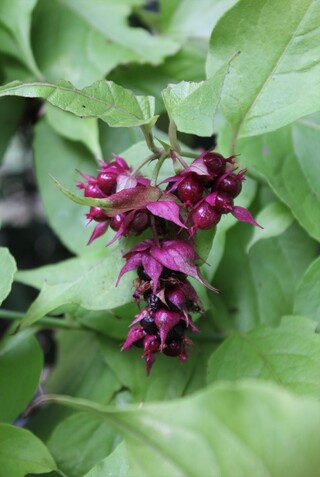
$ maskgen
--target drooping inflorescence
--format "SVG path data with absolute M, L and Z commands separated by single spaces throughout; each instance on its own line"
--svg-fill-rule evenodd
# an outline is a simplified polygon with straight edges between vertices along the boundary
M 97 177 L 82 174 L 85 181 L 78 184 L 86 197 L 106 199 L 105 206 L 91 208 L 86 218 L 97 223 L 88 243 L 104 234 L 109 227 L 115 231 L 115 235 L 110 244 L 121 236 L 138 235 L 149 228 L 153 237 L 139 242 L 124 255 L 125 263 L 120 272 L 117 283 L 126 272 L 137 269 L 137 277 L 134 283 L 135 289 L 133 296 L 140 310 L 132 322 L 122 350 L 129 350 L 133 345 L 142 348 L 148 375 L 158 352 L 171 357 L 177 357 L 184 362 L 188 356 L 188 350 L 193 341 L 185 333 L 199 331 L 189 314 L 202 311 L 202 304 L 195 290 L 188 280 L 188 276 L 195 278 L 213 291 L 218 291 L 206 281 L 195 262 L 200 259 L 195 249 L 198 229 L 207 230 L 214 228 L 225 214 L 231 213 L 240 221 L 258 225 L 247 210 L 234 204 L 234 200 L 241 192 L 246 170 L 238 171 L 233 156 L 226 158 L 215 152 L 205 151 L 179 173 L 166 179 L 159 186 L 153 186 L 148 178 L 135 174 L 123 158 L 115 155 L 115 160 L 109 163 L 103 162 Z M 172 150 L 170 156 L 175 160 L 175 155 Z M 141 310 L 141 300 L 145 305 Z

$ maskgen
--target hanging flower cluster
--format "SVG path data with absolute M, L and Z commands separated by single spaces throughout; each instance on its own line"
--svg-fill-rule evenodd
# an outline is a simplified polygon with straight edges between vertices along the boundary
M 222 215 L 231 213 L 240 221 L 258 225 L 247 210 L 234 204 L 234 199 L 240 194 L 245 176 L 245 170 L 237 172 L 233 156 L 226 158 L 217 153 L 205 151 L 179 173 L 165 180 L 166 190 L 150 184 L 150 180 L 140 175 L 135 174 L 121 157 L 115 155 L 115 160 L 109 163 L 102 163 L 97 177 L 82 174 L 85 181 L 78 184 L 86 197 L 107 199 L 104 207 L 91 207 L 87 216 L 90 221 L 98 222 L 88 243 L 104 234 L 109 226 L 116 232 L 110 244 L 121 236 L 138 235 L 150 227 L 153 238 L 141 241 L 124 255 L 125 263 L 120 272 L 117 283 L 126 272 L 137 269 L 137 278 L 134 283 L 135 287 L 134 296 L 140 310 L 131 323 L 127 338 L 122 346 L 122 350 L 128 350 L 133 346 L 142 347 L 148 375 L 158 352 L 171 357 L 177 357 L 182 361 L 187 360 L 189 348 L 192 342 L 185 332 L 198 332 L 190 314 L 202 310 L 202 304 L 196 292 L 188 280 L 188 276 L 195 278 L 213 291 L 218 291 L 210 285 L 201 274 L 195 262 L 200 259 L 195 250 L 196 236 L 199 229 L 207 230 L 216 227 Z M 176 156 L 172 150 L 171 155 L 174 161 Z M 142 300 L 146 305 L 141 309 Z

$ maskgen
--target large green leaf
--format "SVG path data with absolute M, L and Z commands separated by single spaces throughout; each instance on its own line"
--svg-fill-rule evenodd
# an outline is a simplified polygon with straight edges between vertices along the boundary
M 167 111 L 176 124 L 178 130 L 182 132 L 204 136 L 211 136 L 213 133 L 213 123 L 221 97 L 221 93 L 228 67 L 224 64 L 211 79 L 197 83 L 184 81 L 177 84 L 170 84 L 162 93 L 163 98 Z
M 105 250 L 85 255 L 56 264 L 29 271 L 20 272 L 17 276 L 17 281 L 41 288 L 41 292 L 28 310 L 21 324 L 23 328 L 30 325 L 62 305 L 67 304 L 75 304 L 90 310 L 108 310 L 132 301 L 132 273 L 127 274 L 121 281 L 118 287 L 114 287 L 123 262 L 121 249 L 118 247 L 111 252 Z
M 117 66 L 133 62 L 158 64 L 168 55 L 175 53 L 179 47 L 177 43 L 167 38 L 155 34 L 151 34 L 145 30 L 129 26 L 128 19 L 132 9 L 139 2 L 89 1 L 75 2 L 64 0 L 40 0 L 34 14 L 33 37 L 33 48 L 36 59 L 47 79 L 52 82 L 56 82 L 65 77 L 78 87 L 82 87 L 102 78 Z
M 120 439 L 114 429 L 109 426 L 106 422 L 82 412 L 77 412 L 63 420 L 54 430 L 47 443 L 48 447 L 60 469 L 69 477 L 77 477 L 81 476 L 95 465 L 95 463 L 106 457 L 113 449 L 115 442 Z
M 5 98 L 0 103 L 0 128 L 1 132 L 0 139 L 0 164 L 8 145 L 11 138 L 15 132 L 21 120 L 25 107 L 25 100 L 18 98 Z
M 315 333 L 316 323 L 306 318 L 299 316 L 287 316 L 282 318 L 280 325 L 274 329 L 268 326 L 260 326 L 245 334 L 235 333 L 224 342 L 212 355 L 208 363 L 208 382 L 212 383 L 218 380 L 239 380 L 245 378 L 251 378 L 274 381 L 300 394 L 310 394 L 320 398 L 320 336 Z
M 161 10 L 162 30 L 176 38 L 196 37 L 197 38 L 202 37 L 206 39 L 210 37 L 212 29 L 217 22 L 229 8 L 235 4 L 238 0 L 196 0 L 160 0 Z
M 127 454 L 126 449 L 124 443 L 120 443 L 117 447 L 109 456 L 94 466 L 84 477 L 111 477 L 115 476 L 120 477 L 127 477 L 130 475 L 132 475 L 129 468 L 127 460 Z
M 236 151 L 241 154 L 241 163 L 250 170 L 265 178 L 276 195 L 288 206 L 292 213 L 312 237 L 320 240 L 320 207 L 319 184 L 318 178 L 320 173 L 320 166 L 317 151 L 320 146 L 319 117 L 315 116 L 299 121 L 292 126 L 284 128 L 272 133 L 253 138 L 240 140 Z
M 24 83 L 17 81 L 12 82 L 7 85 L 0 87 L 0 97 L 10 96 L 36 97 L 48 100 L 52 104 L 66 111 L 71 112 L 77 116 L 86 118 L 91 117 L 99 118 L 113 127 L 131 127 L 147 124 L 153 119 L 154 113 L 154 97 L 136 96 L 131 92 L 112 82 L 102 80 L 80 90 L 73 87 L 71 83 L 67 81 L 61 80 L 57 84 L 41 83 Z
M 15 274 L 17 270 L 16 263 L 13 257 L 10 253 L 8 249 L 4 247 L 0 247 L 0 267 L 1 271 L 0 290 L 0 306 L 4 300 L 8 295 L 10 293 L 11 287 Z
M 43 363 L 43 357 L 42 350 L 36 338 L 26 331 L 17 335 L 5 338 L 1 343 L 0 350 L 0 421 L 6 421 L 11 422 L 22 412 L 33 397 L 38 386 Z
M 30 43 L 30 28 L 32 12 L 38 0 L 1 0 L 0 5 L 0 46 L 1 50 L 12 55 L 18 59 L 28 67 L 30 71 L 34 74 L 36 78 L 41 79 L 42 75 L 38 68 L 34 58 Z
M 51 471 L 57 469 L 56 465 L 50 453 L 43 443 L 35 436 L 30 432 L 24 429 L 16 427 L 6 424 L 0 423 L 0 475 L 4 477 L 25 477 L 26 474 L 33 473 L 37 474 L 42 473 L 46 473 Z
M 295 290 L 305 271 L 317 253 L 317 245 L 295 222 L 287 231 L 276 237 L 262 240 L 252 246 L 247 254 L 246 250 L 251 232 L 247 224 L 239 224 L 227 233 L 224 256 L 215 275 L 214 284 L 220 291 L 220 296 L 228 311 L 228 316 L 221 318 L 217 313 L 216 320 L 223 329 L 236 329 L 240 331 L 247 331 L 259 324 L 267 324 L 274 325 L 278 323 L 281 316 L 292 314 Z M 215 303 L 215 295 L 212 295 L 212 302 Z
M 221 104 L 221 109 L 224 115 L 233 126 L 237 135 L 248 136 L 259 134 L 277 129 L 301 117 L 319 110 L 320 91 L 317 84 L 320 72 L 320 3 L 312 0 L 257 0 L 253 5 L 251 0 L 240 0 L 218 23 L 211 36 L 207 68 L 208 77 L 215 73 L 236 50 L 242 53 L 231 65 L 230 72 L 226 78 Z
M 294 312 L 298 314 L 303 314 L 315 320 L 320 324 L 320 292 L 319 294 L 320 286 L 320 258 L 317 258 L 310 266 L 307 270 L 302 280 L 299 284 L 296 292 L 294 306 Z
M 282 477 L 286 475 L 297 477 L 304 475 L 317 476 L 320 468 L 319 444 L 320 446 L 320 402 L 310 398 L 300 398 L 269 383 L 252 383 L 229 384 L 214 386 L 188 398 L 171 402 L 146 404 L 128 408 L 122 411 L 103 407 L 87 401 L 57 396 L 54 401 L 89 412 L 104 419 L 121 432 L 125 439 L 130 463 L 132 467 L 131 475 L 135 477 L 194 477 L 265 476 Z

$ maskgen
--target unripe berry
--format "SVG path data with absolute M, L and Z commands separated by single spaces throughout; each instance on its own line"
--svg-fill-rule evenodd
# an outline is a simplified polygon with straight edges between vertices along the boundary
M 238 177 L 234 174 L 230 174 L 230 175 L 225 177 L 218 185 L 218 190 L 227 194 L 231 197 L 233 198 L 237 197 L 240 193 L 242 188 L 242 184 L 241 180 L 237 178 Z
M 90 217 L 92 219 L 97 222 L 100 222 L 108 220 L 109 218 L 106 213 L 105 213 L 103 208 L 99 207 L 90 207 L 90 213 L 88 214 Z
M 200 229 L 207 230 L 214 226 L 220 221 L 221 217 L 220 213 L 211 206 L 206 202 L 204 202 L 197 207 L 197 208 L 192 211 L 191 216 L 193 223 L 196 227 Z
M 97 178 L 97 183 L 100 189 L 108 196 L 114 193 L 116 188 L 117 182 L 117 176 L 113 173 L 108 171 L 104 171 L 99 174 Z
M 206 165 L 210 173 L 216 175 L 216 176 L 220 176 L 224 173 L 226 168 L 226 164 L 225 160 L 223 156 L 217 153 L 208 152 L 204 157 L 204 162 Z
M 178 187 L 178 194 L 180 199 L 184 202 L 188 201 L 193 203 L 198 201 L 201 199 L 204 189 L 196 174 L 190 174 L 183 179 L 180 183 Z
M 227 194 L 220 192 L 222 193 L 219 192 L 216 197 L 215 203 L 214 207 L 217 212 L 221 214 L 225 214 L 230 212 L 232 208 L 233 204 L 233 199 Z

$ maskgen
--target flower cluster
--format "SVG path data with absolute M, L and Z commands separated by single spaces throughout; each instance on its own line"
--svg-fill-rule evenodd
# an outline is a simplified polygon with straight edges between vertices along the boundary
M 129 350 L 133 345 L 142 348 L 148 375 L 158 352 L 171 357 L 178 357 L 182 362 L 188 358 L 188 349 L 192 343 L 186 332 L 198 332 L 190 314 L 202 310 L 202 304 L 194 289 L 188 280 L 188 276 L 195 278 L 213 291 L 218 291 L 210 285 L 201 274 L 195 262 L 200 259 L 195 250 L 196 236 L 199 229 L 207 230 L 216 226 L 223 214 L 232 213 L 238 220 L 258 225 L 247 210 L 234 204 L 234 199 L 240 194 L 245 176 L 245 170 L 237 172 L 233 156 L 226 158 L 217 153 L 205 151 L 179 173 L 165 180 L 166 190 L 151 185 L 149 179 L 135 174 L 121 157 L 115 155 L 115 162 L 101 164 L 101 169 L 97 177 L 82 175 L 86 181 L 78 184 L 79 188 L 84 190 L 84 196 L 101 200 L 98 207 L 91 207 L 87 216 L 89 220 L 98 222 L 88 243 L 105 233 L 109 225 L 116 233 L 112 242 L 121 236 L 132 234 L 138 235 L 149 227 L 152 232 L 152 238 L 141 241 L 124 255 L 125 263 L 120 272 L 117 283 L 126 272 L 136 269 L 138 276 L 134 283 L 135 290 L 133 295 L 140 310 L 130 325 L 129 332 L 121 350 Z M 145 306 L 141 310 L 141 301 L 145 301 Z M 171 156 L 175 161 L 175 154 L 171 150 Z

